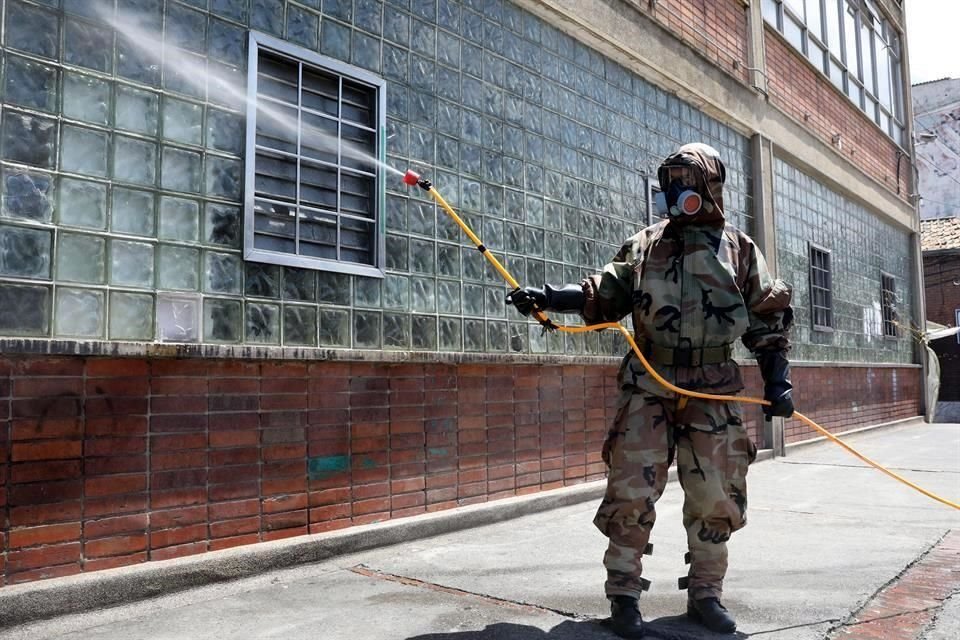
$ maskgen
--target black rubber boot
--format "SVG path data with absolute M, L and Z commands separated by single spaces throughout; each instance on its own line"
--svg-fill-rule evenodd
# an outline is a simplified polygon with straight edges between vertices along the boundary
M 611 604 L 611 627 L 616 634 L 623 638 L 638 639 L 643 637 L 643 627 L 641 614 L 639 610 L 637 599 L 629 596 L 621 595 L 610 596 Z
M 697 600 L 688 599 L 687 616 L 712 631 L 719 633 L 733 633 L 736 629 L 736 622 L 717 598 L 706 598 Z

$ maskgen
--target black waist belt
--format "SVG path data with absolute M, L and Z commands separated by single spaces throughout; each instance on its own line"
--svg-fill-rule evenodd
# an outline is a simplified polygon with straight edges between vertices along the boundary
M 637 342 L 644 357 L 664 366 L 697 367 L 704 365 L 723 363 L 731 359 L 733 348 L 731 344 L 709 347 L 664 347 L 640 338 Z

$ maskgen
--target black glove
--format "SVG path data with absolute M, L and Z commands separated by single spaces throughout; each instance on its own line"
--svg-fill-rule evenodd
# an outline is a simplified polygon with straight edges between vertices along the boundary
M 765 351 L 757 354 L 757 360 L 764 383 L 764 399 L 772 404 L 763 406 L 763 412 L 768 417 L 791 417 L 795 411 L 792 399 L 792 385 L 789 378 L 790 374 L 790 368 L 789 363 L 783 351 Z
M 530 287 L 521 288 L 507 294 L 506 302 L 513 305 L 523 316 L 529 316 L 533 311 L 582 312 L 586 299 L 580 284 L 570 284 L 557 288 L 547 284 L 542 288 Z

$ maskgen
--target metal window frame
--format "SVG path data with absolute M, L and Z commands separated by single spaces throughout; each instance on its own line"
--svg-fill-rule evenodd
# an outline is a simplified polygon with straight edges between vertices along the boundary
M 866 80 L 867 74 L 874 80 L 868 84 L 877 85 L 878 79 L 876 47 L 872 45 L 877 36 L 887 49 L 893 46 L 885 44 L 883 32 L 888 29 L 898 40 L 901 35 L 889 20 L 873 6 L 868 6 L 859 0 L 818 0 L 820 7 L 820 28 L 823 33 L 827 32 L 825 10 L 828 3 L 834 2 L 843 3 L 839 26 L 840 52 L 836 52 L 826 38 L 820 38 L 810 32 L 807 22 L 805 4 L 803 15 L 799 15 L 785 4 L 784 0 L 773 0 L 776 7 L 776 16 L 765 16 L 768 22 L 786 39 L 784 24 L 786 17 L 800 24 L 801 36 L 800 54 L 813 65 L 833 84 L 829 66 L 832 59 L 841 63 L 842 86 L 837 88 L 897 144 L 902 146 L 902 134 L 905 124 L 896 114 L 903 111 L 903 89 L 896 81 L 902 77 L 902 57 L 893 53 L 891 57 L 898 67 L 889 69 L 889 80 L 892 86 L 890 103 L 886 104 L 869 87 Z M 865 25 L 871 34 L 871 64 L 869 69 L 865 68 L 861 32 Z M 844 13 L 852 10 L 855 24 L 854 42 L 848 43 Z M 818 62 L 810 57 L 810 38 L 825 50 Z M 862 78 L 850 72 L 850 62 L 847 58 L 849 52 L 854 52 Z M 885 129 L 881 125 L 883 111 L 891 116 L 891 125 Z M 851 84 L 859 91 L 859 101 L 851 96 Z M 863 16 L 864 11 L 870 12 L 871 20 L 864 23 Z M 894 136 L 894 129 L 900 134 Z
M 881 294 L 881 303 L 882 333 L 885 338 L 899 338 L 899 331 L 896 322 L 896 307 L 894 303 L 896 294 L 895 285 L 895 279 L 894 275 L 881 270 L 880 272 Z M 889 282 L 889 289 L 887 285 Z
M 647 176 L 645 179 L 646 183 L 647 203 L 647 218 L 646 222 L 648 226 L 663 219 L 656 211 L 655 198 L 655 194 L 662 192 L 659 186 L 658 179 L 654 176 Z
M 264 33 L 250 31 L 248 38 L 247 103 L 246 120 L 243 259 L 248 261 L 379 278 L 385 277 L 385 205 L 386 173 L 381 165 L 375 169 L 375 181 L 373 231 L 374 260 L 371 265 L 254 248 L 255 214 L 256 137 L 259 56 L 262 49 L 299 63 L 298 72 L 298 92 L 302 92 L 302 65 L 307 65 L 348 80 L 368 85 L 375 90 L 377 114 L 374 126 L 375 154 L 379 162 L 385 162 L 386 81 L 373 73 L 335 59 L 324 56 Z M 338 219 L 337 225 L 338 249 L 341 229 L 339 206 L 341 194 L 338 178 L 337 197 Z M 300 166 L 297 162 L 297 190 L 299 201 L 300 181 Z M 297 105 L 297 118 L 301 117 L 302 107 Z M 338 139 L 342 119 L 338 115 Z M 299 222 L 295 233 L 299 239 Z M 338 177 L 343 165 L 338 165 Z
M 832 274 L 832 251 L 823 247 L 810 242 L 808 251 L 809 267 L 809 278 L 811 314 L 811 325 L 814 331 L 830 332 L 834 331 L 833 304 L 832 285 L 833 281 Z M 815 253 L 824 256 L 826 263 L 826 269 L 819 268 L 826 273 L 827 287 L 823 287 L 814 283 L 814 259 Z M 815 304 L 814 290 L 826 291 L 828 304 L 824 306 Z M 825 311 L 826 319 L 828 324 L 821 324 L 817 322 L 817 308 Z

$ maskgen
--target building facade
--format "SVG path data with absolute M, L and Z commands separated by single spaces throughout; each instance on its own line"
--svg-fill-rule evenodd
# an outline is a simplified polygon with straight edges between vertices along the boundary
M 616 367 L 627 346 L 614 333 L 546 334 L 505 305 L 506 284 L 426 193 L 403 185 L 397 174 L 411 168 L 428 178 L 522 284 L 576 282 L 608 262 L 624 239 L 652 221 L 656 168 L 664 156 L 684 142 L 701 141 L 718 148 L 727 166 L 727 218 L 756 238 L 774 271 L 795 286 L 794 376 L 797 408 L 835 432 L 921 414 L 921 357 L 908 327 L 923 319 L 903 12 L 895 0 L 715 0 L 516 0 L 123 0 L 110 10 L 71 0 L 3 0 L 0 251 L 0 422 L 3 580 L 10 584 L 308 534 L 602 479 L 601 445 L 612 417 Z M 770 445 L 758 408 L 748 408 L 748 425 L 757 441 Z M 797 420 L 782 426 L 789 443 L 815 436 Z M 737 347 L 753 396 L 760 380 L 746 352 Z

